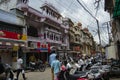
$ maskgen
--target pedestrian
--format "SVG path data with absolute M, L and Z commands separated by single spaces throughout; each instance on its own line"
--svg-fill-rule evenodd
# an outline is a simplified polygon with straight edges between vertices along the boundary
M 23 79 L 26 80 L 25 73 L 23 65 L 23 60 L 21 56 L 20 55 L 17 61 L 17 75 L 16 76 L 17 80 L 18 80 L 20 72 L 21 74 L 22 72 Z
M 80 67 L 80 71 L 82 71 L 84 65 L 84 61 L 82 57 L 81 57 L 78 62 L 78 63 Z
M 36 58 L 34 54 L 32 54 L 29 58 L 29 62 L 31 62 L 35 63 L 36 62 Z
M 0 58 L 0 80 L 4 80 L 5 78 L 5 68 L 1 60 L 1 55 Z
M 51 68 L 51 65 L 52 61 L 54 61 L 56 59 L 56 55 L 58 55 L 54 52 L 56 51 L 55 50 L 51 51 L 51 55 L 49 57 L 49 63 Z M 52 68 L 51 69 L 52 79 L 53 80 L 54 80 L 54 74 Z
M 67 64 L 66 68 L 67 68 L 68 71 L 69 69 L 69 74 L 74 74 L 77 70 L 78 69 L 80 68 L 79 63 L 78 65 L 77 61 L 69 61 Z
M 60 56 L 56 55 L 56 58 L 51 64 L 52 69 L 54 73 L 54 80 L 58 80 L 59 72 L 60 74 L 61 62 L 59 61 L 59 57 Z

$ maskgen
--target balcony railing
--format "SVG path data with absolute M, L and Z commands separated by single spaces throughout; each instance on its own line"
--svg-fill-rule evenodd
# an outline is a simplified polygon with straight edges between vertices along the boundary
M 50 15 L 45 12 L 43 12 L 43 15 L 46 17 L 51 19 L 56 22 L 60 24 L 62 23 L 62 20 L 60 19 L 54 18 L 54 17 Z
M 46 42 L 54 43 L 61 44 L 63 42 L 54 40 L 47 39 L 46 38 Z
M 38 42 L 42 40 L 41 39 L 40 37 L 36 37 L 28 36 L 28 40 L 30 41 L 34 41 Z
M 58 34 L 62 34 L 59 32 L 51 29 L 45 28 L 45 30 L 53 32 Z

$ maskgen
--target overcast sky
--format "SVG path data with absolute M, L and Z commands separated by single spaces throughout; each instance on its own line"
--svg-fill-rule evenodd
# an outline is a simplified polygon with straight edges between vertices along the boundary
M 95 41 L 99 42 L 98 36 L 96 32 L 97 30 L 97 25 L 95 19 L 92 18 L 80 5 L 77 1 L 78 0 L 29 0 L 29 5 L 34 8 L 38 10 L 40 10 L 40 8 L 45 1 L 46 1 L 54 6 L 59 12 L 62 16 L 71 18 L 73 22 L 81 22 L 83 24 L 83 28 L 86 27 L 88 27 L 90 32 L 93 34 Z M 99 9 L 97 13 L 97 16 L 95 16 L 96 11 L 95 6 L 94 4 L 95 0 L 79 0 L 86 8 L 87 6 L 87 8 L 99 21 L 100 27 L 104 27 L 101 25 L 105 22 L 109 21 L 110 19 L 109 15 L 108 13 L 104 11 L 104 0 L 101 0 Z M 100 28 L 102 41 L 106 43 L 108 42 L 108 36 L 106 35 L 107 31 L 106 32 L 107 28 Z

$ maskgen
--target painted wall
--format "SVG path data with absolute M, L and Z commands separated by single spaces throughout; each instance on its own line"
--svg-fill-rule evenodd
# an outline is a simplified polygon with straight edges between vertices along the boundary
M 1 10 L 0 11 L 0 21 L 1 21 L 14 24 L 24 26 L 25 25 L 24 18 L 21 18 L 11 13 Z
M 116 55 L 115 46 L 113 44 L 110 46 L 106 47 L 105 51 L 106 55 L 107 60 L 108 59 L 112 58 L 116 59 Z

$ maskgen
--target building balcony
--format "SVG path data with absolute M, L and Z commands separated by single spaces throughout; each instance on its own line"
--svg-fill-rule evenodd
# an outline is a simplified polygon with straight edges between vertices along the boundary
M 50 29 L 46 28 L 44 29 L 47 31 L 49 31 L 54 33 L 61 34 L 61 33 L 55 30 Z
M 41 38 L 40 37 L 36 37 L 28 36 L 28 41 L 32 41 L 39 42 L 41 41 Z
M 50 15 L 45 12 L 43 12 L 43 15 L 48 18 L 60 24 L 62 23 L 62 20 L 60 19 L 58 19 Z
M 22 4 L 17 5 L 17 8 L 21 9 L 25 11 L 29 10 L 28 9 L 28 5 L 24 3 L 20 3 Z
M 80 35 L 80 32 L 75 31 L 75 33 L 76 35 Z
M 62 44 L 62 41 L 51 40 L 49 39 L 44 39 L 45 41 L 51 43 Z
M 67 46 L 67 44 L 63 43 L 62 42 L 61 46 Z
M 66 26 L 62 24 L 61 23 L 61 27 L 68 30 L 69 28 L 68 24 L 67 26 Z

